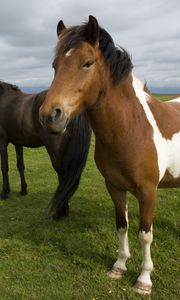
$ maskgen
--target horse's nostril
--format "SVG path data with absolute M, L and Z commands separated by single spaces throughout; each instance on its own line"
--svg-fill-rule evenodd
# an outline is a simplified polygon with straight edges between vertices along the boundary
M 56 110 L 55 108 L 51 114 L 51 118 L 52 122 L 53 122 L 57 121 L 60 117 L 62 113 L 62 110 L 60 108 L 56 108 Z

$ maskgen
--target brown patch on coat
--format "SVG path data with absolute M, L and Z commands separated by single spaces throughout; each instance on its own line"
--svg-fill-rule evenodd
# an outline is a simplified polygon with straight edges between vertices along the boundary
M 171 140 L 173 135 L 178 132 L 180 131 L 180 103 L 168 101 L 169 102 L 162 102 L 152 97 L 149 99 L 148 104 L 153 115 L 156 121 L 158 127 L 162 135 L 165 139 L 167 139 Z

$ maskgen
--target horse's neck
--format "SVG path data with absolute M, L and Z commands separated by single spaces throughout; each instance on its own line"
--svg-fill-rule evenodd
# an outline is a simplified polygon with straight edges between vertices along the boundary
M 98 140 L 107 145 L 112 145 L 116 144 L 116 140 L 117 138 L 123 142 L 126 142 L 128 136 L 133 130 L 134 125 L 139 126 L 139 122 L 138 120 L 141 113 L 141 106 L 136 97 L 134 89 L 132 83 L 131 76 L 116 86 L 109 86 L 101 96 L 98 100 L 96 105 L 89 111 L 89 116 L 93 130 Z
M 43 91 L 43 92 L 36 94 L 27 95 L 27 98 L 25 102 L 26 102 L 24 108 L 24 114 L 26 114 L 26 109 L 28 110 L 29 116 L 32 122 L 38 124 L 39 122 L 39 109 L 43 102 L 45 97 L 46 91 Z
M 35 94 L 21 94 L 23 95 L 19 96 L 19 116 L 20 116 L 19 120 L 23 131 L 25 136 L 32 136 L 32 137 L 37 135 L 37 126 L 39 121 L 38 114 L 39 110 L 37 101 L 36 100 L 37 95 Z

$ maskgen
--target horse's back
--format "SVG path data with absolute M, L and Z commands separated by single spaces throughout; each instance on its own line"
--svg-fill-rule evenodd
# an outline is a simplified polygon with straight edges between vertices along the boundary
M 176 115 L 176 112 L 178 116 L 179 114 L 179 121 L 180 119 L 180 97 L 176 98 L 172 100 L 165 102 L 167 106 L 172 108 L 175 113 Z

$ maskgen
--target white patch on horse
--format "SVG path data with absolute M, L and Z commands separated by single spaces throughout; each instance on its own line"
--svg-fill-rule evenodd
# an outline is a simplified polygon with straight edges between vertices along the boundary
M 72 48 L 69 50 L 68 51 L 65 55 L 65 56 L 70 57 L 71 56 L 73 51 L 74 51 L 74 48 Z
M 113 268 L 117 268 L 122 270 L 125 271 L 127 270 L 126 263 L 127 258 L 128 258 L 132 255 L 130 255 L 128 239 L 128 204 L 126 204 L 126 207 L 125 216 L 127 224 L 127 228 L 120 228 L 118 231 L 118 237 L 119 243 L 118 256 L 119 256 L 116 262 L 114 263 Z
M 172 100 L 168 101 L 171 102 L 176 102 L 180 103 L 180 97 L 176 98 Z
M 145 84 L 145 82 L 144 82 L 138 78 L 132 73 L 133 83 L 133 85 L 136 85 L 140 90 L 144 90 Z
M 119 256 L 116 262 L 114 263 L 113 268 L 118 268 L 124 271 L 128 270 L 127 269 L 126 264 L 127 257 L 128 259 L 130 256 L 128 240 L 128 228 L 122 228 L 118 230 L 118 235 L 119 245 L 118 254 Z
M 152 286 L 152 282 L 150 276 L 151 271 L 153 270 L 153 263 L 151 257 L 150 247 L 153 240 L 152 226 L 150 231 L 146 233 L 145 231 L 139 232 L 139 239 L 141 244 L 143 256 L 142 265 L 142 271 L 140 275 L 137 280 L 137 281 L 146 285 Z
M 180 149 L 180 130 L 179 132 L 174 134 L 171 139 L 165 139 L 162 135 L 158 127 L 155 119 L 152 112 L 149 107 L 148 102 L 150 99 L 150 95 L 149 95 L 141 89 L 140 88 L 136 81 L 136 80 L 133 79 L 133 86 L 135 90 L 137 97 L 142 105 L 145 112 L 147 118 L 153 129 L 153 138 L 154 142 L 157 152 L 158 156 L 159 176 L 159 181 L 162 179 L 167 169 L 171 175 L 175 178 L 178 178 L 180 175 L 180 161 L 179 157 Z

